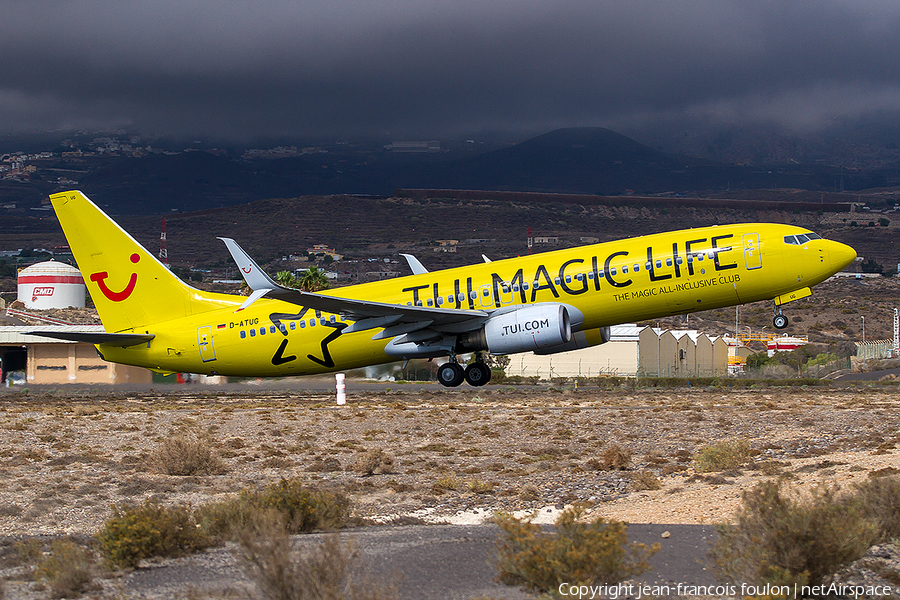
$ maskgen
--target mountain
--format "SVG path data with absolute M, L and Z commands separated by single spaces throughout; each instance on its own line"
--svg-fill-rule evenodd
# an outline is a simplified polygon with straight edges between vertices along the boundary
M 852 190 L 897 185 L 900 180 L 898 165 L 889 165 L 877 171 L 843 170 L 822 164 L 749 167 L 661 152 L 605 128 L 569 128 L 556 130 L 508 147 L 473 155 L 473 148 L 453 148 L 441 153 L 395 154 L 378 145 L 354 146 L 337 144 L 321 151 L 282 158 L 237 158 L 242 152 L 185 151 L 177 153 L 125 156 L 55 157 L 46 161 L 28 184 L 1 182 L 0 201 L 19 204 L 19 211 L 38 206 L 46 194 L 76 185 L 112 214 L 152 214 L 193 211 L 231 206 L 268 198 L 291 198 L 309 195 L 353 194 L 390 196 L 396 188 L 460 189 L 612 195 L 674 193 L 736 193 L 741 190 L 790 188 L 815 191 Z M 78 183 L 57 183 L 61 173 Z

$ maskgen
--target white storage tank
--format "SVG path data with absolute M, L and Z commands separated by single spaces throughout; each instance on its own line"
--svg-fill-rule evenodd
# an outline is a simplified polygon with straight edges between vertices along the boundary
M 17 297 L 29 309 L 60 309 L 72 307 L 81 308 L 85 307 L 85 295 L 86 289 L 84 280 L 79 270 L 69 265 L 51 260 L 46 262 L 38 263 L 24 269 L 18 273 Z

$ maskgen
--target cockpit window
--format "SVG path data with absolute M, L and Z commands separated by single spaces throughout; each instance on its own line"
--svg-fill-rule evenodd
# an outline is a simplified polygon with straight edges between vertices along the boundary
M 787 244 L 795 245 L 799 244 L 795 236 L 785 236 L 783 241 Z
M 803 244 L 808 242 L 809 238 L 805 234 L 801 234 L 796 236 L 796 238 L 799 244 Z
M 821 237 L 821 236 L 815 233 L 811 232 L 810 232 L 805 235 L 811 240 L 823 239 Z

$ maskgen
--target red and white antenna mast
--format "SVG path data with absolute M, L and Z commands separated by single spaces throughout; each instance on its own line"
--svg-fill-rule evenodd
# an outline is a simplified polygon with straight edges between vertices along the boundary
M 166 219 L 164 216 L 161 223 L 160 244 L 159 258 L 162 263 L 168 268 L 169 267 L 167 249 L 166 224 Z

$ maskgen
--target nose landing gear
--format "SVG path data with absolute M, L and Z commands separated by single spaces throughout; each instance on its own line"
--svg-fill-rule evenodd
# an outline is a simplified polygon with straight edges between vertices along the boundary
M 776 308 L 776 313 L 773 319 L 773 324 L 776 329 L 782 329 L 786 328 L 789 322 L 788 317 L 782 314 L 780 306 Z

